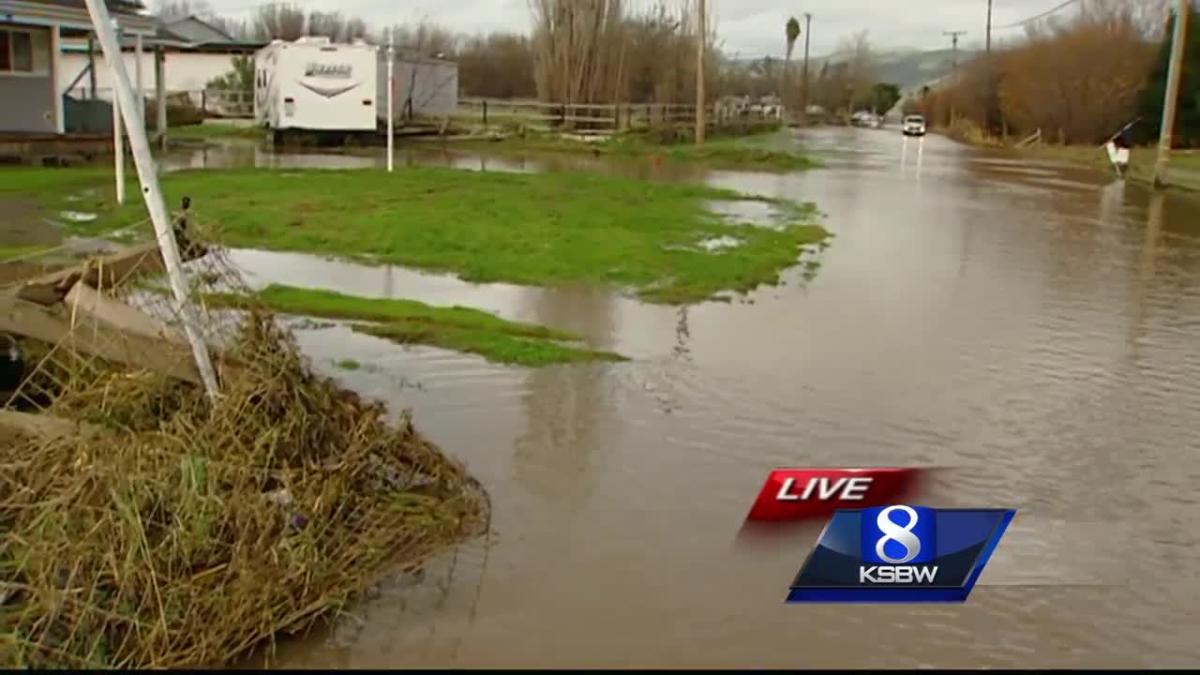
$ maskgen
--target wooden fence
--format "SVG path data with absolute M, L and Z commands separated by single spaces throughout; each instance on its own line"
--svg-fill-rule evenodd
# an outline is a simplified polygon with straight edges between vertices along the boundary
M 193 102 L 198 102 L 198 106 L 203 114 L 222 117 L 239 118 L 254 118 L 254 91 L 230 90 L 206 89 L 188 93 Z
M 563 104 L 526 100 L 461 98 L 453 119 L 457 123 L 484 127 L 519 127 L 540 131 L 567 131 L 582 135 L 609 135 L 620 132 L 689 125 L 695 122 L 696 106 L 688 104 Z M 735 123 L 758 122 L 781 119 L 781 109 L 768 107 L 749 107 L 741 108 L 713 105 L 706 108 L 706 120 L 709 127 L 718 127 Z

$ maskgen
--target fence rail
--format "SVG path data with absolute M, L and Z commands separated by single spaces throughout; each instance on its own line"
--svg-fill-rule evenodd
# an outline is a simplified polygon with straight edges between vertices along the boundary
M 169 106 L 185 100 L 190 105 L 206 116 L 234 118 L 252 118 L 254 114 L 254 95 L 253 91 L 209 89 L 196 89 L 192 90 L 169 90 L 165 93 Z M 111 102 L 113 97 L 113 90 L 108 87 L 100 87 L 93 90 L 81 83 L 64 92 L 69 96 L 78 100 L 96 99 Z M 141 96 L 149 102 L 154 101 L 156 93 L 152 88 L 143 91 Z
M 462 98 L 453 117 L 456 122 L 479 125 L 485 128 L 492 126 L 516 125 L 536 130 L 554 130 L 597 135 L 691 124 L 696 118 L 696 106 L 692 104 L 648 104 L 644 103 L 600 104 L 564 104 L 525 100 Z M 706 107 L 706 119 L 709 127 L 719 127 L 733 123 L 758 122 L 782 119 L 783 111 L 778 107 L 738 106 L 715 104 Z
M 459 124 L 480 126 L 484 128 L 512 126 L 542 131 L 565 131 L 587 135 L 605 135 L 622 132 L 684 126 L 694 123 L 696 112 L 695 104 L 661 103 L 629 103 L 609 104 L 593 103 L 565 104 L 528 100 L 496 99 L 463 97 L 459 99 L 451 120 Z M 254 114 L 254 92 L 241 90 L 193 89 L 167 91 L 168 106 L 181 103 L 194 107 L 202 115 L 229 118 L 252 118 Z M 706 119 L 709 127 L 718 128 L 732 124 L 782 120 L 785 112 L 778 106 L 759 106 L 714 104 L 706 107 Z M 93 98 L 108 101 L 112 101 L 112 89 L 100 87 L 93 91 L 85 85 L 77 85 L 66 93 L 73 98 L 84 100 Z M 154 90 L 142 92 L 149 103 L 154 100 Z

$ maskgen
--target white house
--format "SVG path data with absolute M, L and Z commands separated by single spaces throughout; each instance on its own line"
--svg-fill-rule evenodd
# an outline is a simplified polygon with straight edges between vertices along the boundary
M 239 41 L 194 15 L 159 25 L 154 36 L 145 42 L 162 52 L 165 60 L 164 69 L 165 89 L 167 93 L 190 92 L 197 98 L 208 82 L 233 70 L 233 57 L 253 54 L 266 43 L 253 41 Z M 77 98 L 92 97 L 93 80 L 88 70 L 89 58 L 87 38 L 62 41 L 62 55 L 59 65 L 59 77 L 68 87 L 65 92 Z M 112 82 L 103 55 L 93 52 L 92 59 L 95 63 L 95 97 L 108 100 L 111 96 Z M 152 54 L 143 53 L 143 90 L 144 96 L 153 97 L 157 84 Z M 127 38 L 122 42 L 127 71 L 133 76 L 138 58 L 133 39 Z
M 0 129 L 0 133 L 38 134 L 60 134 L 64 132 L 63 92 L 66 84 L 61 79 L 61 45 L 64 40 L 76 36 L 84 38 L 91 32 L 92 22 L 84 0 L 0 0 Z M 157 32 L 157 23 L 154 18 L 140 14 L 141 5 L 135 0 L 106 0 L 112 17 L 126 35 L 150 38 Z

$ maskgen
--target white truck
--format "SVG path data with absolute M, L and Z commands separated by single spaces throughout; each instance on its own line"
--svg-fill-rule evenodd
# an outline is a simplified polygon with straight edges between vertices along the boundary
M 290 130 L 320 132 L 373 132 L 377 129 L 378 110 L 377 48 L 361 41 L 350 44 L 334 44 L 326 37 L 305 37 L 292 42 L 276 40 L 258 51 L 255 57 L 255 122 L 277 133 Z

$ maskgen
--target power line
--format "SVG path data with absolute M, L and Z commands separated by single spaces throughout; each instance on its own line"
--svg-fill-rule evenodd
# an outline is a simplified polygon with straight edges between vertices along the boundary
M 993 28 L 993 30 L 1003 30 L 1021 27 L 1055 13 L 1071 5 L 1081 1 L 1082 0 L 1065 0 L 1065 1 L 1050 9 L 1033 16 L 1014 23 Z

